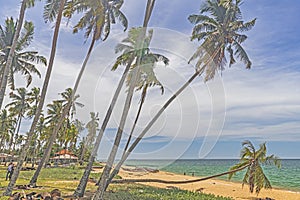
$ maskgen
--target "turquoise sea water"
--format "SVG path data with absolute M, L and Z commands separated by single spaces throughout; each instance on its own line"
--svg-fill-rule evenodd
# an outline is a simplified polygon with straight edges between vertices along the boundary
M 238 162 L 238 160 L 206 160 L 185 160 L 183 159 L 174 161 L 170 160 L 128 160 L 125 164 L 130 166 L 147 167 L 175 173 L 182 174 L 186 173 L 188 175 L 202 176 L 207 176 L 216 174 L 228 171 L 230 167 Z M 264 170 L 268 177 L 273 187 L 277 187 L 296 191 L 300 191 L 300 160 L 282 160 L 282 165 L 281 169 L 269 165 L 263 166 Z M 245 172 L 238 172 L 231 180 L 240 182 Z M 227 180 L 229 176 L 220 177 L 220 179 Z

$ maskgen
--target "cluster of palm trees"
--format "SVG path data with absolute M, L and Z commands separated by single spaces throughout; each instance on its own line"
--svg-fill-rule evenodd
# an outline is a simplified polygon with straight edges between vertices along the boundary
M 1 128 L 0 133 L 1 152 L 6 152 L 13 155 L 18 154 L 27 138 L 27 134 L 25 133 L 20 134 L 20 130 L 23 119 L 29 123 L 36 111 L 37 105 L 40 99 L 40 89 L 34 86 L 29 92 L 25 87 L 15 89 L 9 94 L 10 100 L 3 110 L 1 110 L 0 117 L 1 118 L 0 125 Z M 55 100 L 47 106 L 46 117 L 43 113 L 40 117 L 34 133 L 34 139 L 32 140 L 27 158 L 34 162 L 37 155 L 41 155 L 47 144 L 50 136 L 50 134 L 58 122 L 58 116 L 60 116 L 62 110 L 71 99 L 72 89 L 67 88 L 65 92 L 61 93 L 62 99 L 60 100 Z M 77 140 L 82 129 L 83 123 L 78 120 L 73 118 L 75 106 L 83 106 L 81 103 L 75 102 L 73 106 L 73 110 L 71 112 L 63 121 L 63 125 L 60 130 L 56 141 L 58 148 L 60 148 L 76 150 Z
M 1 66 L 0 75 L 1 80 L 0 97 L 0 106 L 2 106 L 7 84 L 13 92 L 9 96 L 15 100 L 8 104 L 9 112 L 4 109 L 1 113 L 1 128 L 3 136 L 0 142 L 11 142 L 17 145 L 16 138 L 22 120 L 25 116 L 31 117 L 31 126 L 27 133 L 25 142 L 19 155 L 17 167 L 5 191 L 5 195 L 10 195 L 18 177 L 22 166 L 33 142 L 38 141 L 45 142 L 34 146 L 44 146 L 43 156 L 35 173 L 29 184 L 35 187 L 40 172 L 49 157 L 54 144 L 57 143 L 65 148 L 76 147 L 77 137 L 83 127 L 82 122 L 73 119 L 76 106 L 83 106 L 75 100 L 79 97 L 77 91 L 80 81 L 97 40 L 105 41 L 109 36 L 112 24 L 119 22 L 124 28 L 125 32 L 128 27 L 128 22 L 121 10 L 124 0 L 46 0 L 43 17 L 46 23 L 50 22 L 55 23 L 51 49 L 48 64 L 43 56 L 39 56 L 37 52 L 27 52 L 23 50 L 29 45 L 33 35 L 33 22 L 24 22 L 25 11 L 36 4 L 34 0 L 22 0 L 19 18 L 14 22 L 13 18 L 8 18 L 5 23 L 5 27 L 1 27 L 0 52 L 0 62 Z M 85 188 L 103 136 L 120 93 L 123 85 L 128 86 L 127 94 L 113 146 L 102 174 L 98 182 L 98 189 L 93 199 L 103 199 L 104 192 L 115 176 L 124 162 L 164 111 L 198 76 L 204 76 L 206 81 L 212 79 L 218 71 L 224 70 L 229 57 L 229 66 L 240 60 L 247 68 L 251 68 L 251 62 L 241 44 L 248 38 L 242 33 L 251 29 L 255 24 L 255 19 L 248 22 L 243 22 L 240 8 L 241 0 L 207 0 L 200 10 L 200 14 L 190 15 L 188 19 L 194 26 L 191 39 L 199 41 L 200 45 L 189 61 L 195 65 L 195 71 L 183 86 L 178 89 L 162 107 L 154 117 L 145 127 L 138 137 L 133 140 L 132 136 L 141 113 L 146 98 L 147 90 L 157 85 L 163 94 L 165 88 L 156 77 L 154 69 L 158 63 L 169 64 L 169 58 L 151 51 L 151 43 L 153 30 L 147 28 L 156 0 L 147 0 L 144 22 L 141 27 L 133 27 L 128 31 L 128 35 L 115 49 L 120 55 L 113 66 L 112 71 L 122 66 L 125 68 L 107 111 L 101 124 L 96 113 L 91 113 L 91 120 L 87 125 L 89 133 L 81 147 L 81 155 L 79 159 L 83 160 L 86 150 L 93 144 L 85 171 L 73 196 L 80 197 L 84 195 Z M 73 88 L 69 88 L 61 94 L 63 100 L 56 100 L 47 105 L 47 116 L 44 117 L 43 110 L 49 82 L 54 65 L 58 36 L 63 16 L 70 20 L 75 15 L 80 15 L 79 20 L 73 28 L 73 34 L 85 29 L 85 39 L 91 41 Z M 123 134 L 124 129 L 135 91 L 140 93 L 140 104 L 120 161 L 113 167 Z M 19 72 L 26 77 L 28 87 L 31 82 L 33 73 L 40 75 L 39 71 L 35 68 L 35 63 L 47 64 L 47 68 L 41 89 L 34 88 L 28 93 L 25 88 L 15 89 L 14 82 L 14 74 Z M 24 102 L 21 107 L 17 106 L 22 99 L 21 93 L 25 95 Z M 15 127 L 16 132 L 8 131 L 11 126 Z M 16 120 L 6 120 L 10 117 Z M 37 137 L 43 138 L 36 141 Z

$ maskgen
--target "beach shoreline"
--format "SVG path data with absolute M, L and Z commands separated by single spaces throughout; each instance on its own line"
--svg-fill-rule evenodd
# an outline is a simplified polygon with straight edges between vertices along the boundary
M 243 184 L 226 180 L 214 179 L 207 180 L 199 182 L 184 184 L 166 184 L 150 182 L 148 183 L 141 183 L 139 184 L 150 186 L 162 188 L 168 188 L 170 189 L 175 188 L 197 192 L 202 192 L 208 194 L 212 194 L 226 197 L 230 197 L 236 200 L 254 200 L 259 198 L 264 199 L 269 198 L 279 200 L 300 200 L 300 191 L 296 191 L 288 190 L 280 188 L 275 188 L 268 190 L 262 189 L 259 195 L 251 194 L 247 185 L 245 185 L 242 189 L 242 185 Z M 165 171 L 158 171 L 154 173 L 153 172 L 128 170 L 127 166 L 118 174 L 124 179 L 158 179 L 171 181 L 180 180 L 191 180 L 200 178 L 187 175 L 183 175 Z

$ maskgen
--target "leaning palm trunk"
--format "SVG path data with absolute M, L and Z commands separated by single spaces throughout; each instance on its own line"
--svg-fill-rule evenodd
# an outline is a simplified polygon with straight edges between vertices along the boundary
M 114 177 L 114 176 L 118 174 L 121 167 L 130 154 L 142 139 L 144 136 L 158 119 L 161 115 L 172 102 L 189 86 L 196 77 L 201 75 L 204 71 L 207 66 L 210 62 L 214 61 L 214 57 L 215 57 L 219 50 L 219 48 L 214 51 L 214 52 L 204 64 L 200 69 L 196 69 L 195 73 L 191 76 L 187 82 L 180 88 L 178 90 L 175 94 L 170 97 L 170 98 L 163 106 L 154 117 L 148 124 L 142 132 L 136 139 L 130 147 L 123 155 L 113 171 L 110 176 L 105 187 L 106 188 L 107 188 L 110 182 Z
M 130 83 L 127 96 L 125 102 L 121 119 L 116 136 L 112 149 L 104 169 L 99 181 L 99 185 L 97 190 L 94 196 L 92 198 L 96 200 L 105 198 L 104 197 L 104 193 L 107 187 L 108 183 L 108 182 L 112 168 L 120 143 L 122 136 L 123 131 L 126 121 L 131 104 L 131 99 L 132 101 L 133 94 L 137 79 L 138 79 L 139 70 L 139 66 L 141 63 L 141 55 L 138 55 L 137 60 L 137 65 L 133 73 L 132 78 L 130 81 Z M 141 42 L 145 39 L 146 31 L 150 17 L 154 6 L 155 0 L 148 0 L 147 3 L 145 16 L 143 24 L 143 31 L 139 38 Z
M 215 178 L 226 175 L 235 173 L 239 171 L 243 170 L 251 165 L 252 164 L 247 164 L 249 165 L 246 165 L 237 169 L 228 171 L 223 173 L 218 174 L 210 176 L 197 179 L 190 180 L 170 181 L 158 179 L 122 179 L 112 180 L 112 183 L 119 183 L 117 184 L 124 183 L 133 183 L 140 182 L 138 183 L 145 182 L 153 182 L 167 184 L 185 184 L 198 182 L 203 181 L 210 179 Z
M 50 78 L 53 66 L 57 43 L 59 30 L 62 17 L 62 14 L 65 3 L 66 0 L 61 0 L 56 22 L 55 27 L 52 43 L 52 45 L 49 62 L 41 94 L 41 97 L 37 108 L 34 117 L 27 139 L 19 156 L 18 163 L 10 181 L 4 193 L 5 196 L 11 195 L 14 186 L 19 175 L 20 171 L 25 159 L 27 153 L 34 134 L 35 129 L 39 119 L 44 103 Z
M 22 118 L 21 114 L 20 113 L 18 117 L 16 131 L 14 136 L 15 138 L 17 140 L 20 129 Z M 18 141 L 15 141 L 13 144 L 12 151 L 13 157 L 12 160 L 14 157 L 14 155 L 16 143 Z
M 31 187 L 36 187 L 36 185 L 37 179 L 44 165 L 49 159 L 53 144 L 57 136 L 57 130 L 56 132 L 57 127 L 55 127 L 53 132 L 48 141 L 48 143 L 47 147 L 43 153 L 43 157 L 42 157 L 36 170 L 33 176 L 30 181 L 29 185 L 33 186 Z
M 75 85 L 72 91 L 72 100 L 69 102 L 67 104 L 64 108 L 61 115 L 57 125 L 56 125 L 51 134 L 51 136 L 49 140 L 48 145 L 43 154 L 43 156 L 33 176 L 30 181 L 30 185 L 35 187 L 39 175 L 46 161 L 49 159 L 53 144 L 62 125 L 65 119 L 70 111 L 74 97 L 78 88 L 80 81 L 87 64 L 95 43 L 95 39 L 93 38 L 91 43 L 87 54 L 80 71 L 76 80 Z
M 89 161 L 86 167 L 83 175 L 78 186 L 73 195 L 73 196 L 78 197 L 83 197 L 88 180 L 90 173 L 92 169 L 92 166 L 95 160 L 103 135 L 112 113 L 120 93 L 125 81 L 131 65 L 133 61 L 133 57 L 131 59 L 127 65 L 120 80 L 118 84 L 118 86 L 112 99 L 109 107 L 107 111 L 98 135 L 95 142 L 92 152 L 89 158 Z
M 23 23 L 25 14 L 26 6 L 26 2 L 27 4 L 28 0 L 23 0 L 23 2 L 22 2 L 19 16 L 17 24 L 17 27 L 13 38 L 12 45 L 10 49 L 8 57 L 5 65 L 3 74 L 1 78 L 0 93 L 0 109 L 2 106 L 5 94 L 8 78 L 9 73 L 13 60 L 13 58 L 20 33 Z
M 122 136 L 122 135 L 126 121 L 129 111 L 131 105 L 131 101 L 133 96 L 135 84 L 138 78 L 139 69 L 138 65 L 134 70 L 133 76 L 129 87 L 127 96 L 125 102 L 121 118 L 119 126 L 117 131 L 115 140 L 110 154 L 103 171 L 100 179 L 98 188 L 93 198 L 94 199 L 103 199 L 104 192 L 105 190 L 105 186 L 110 173 L 119 147 Z M 140 64 L 140 60 L 139 58 L 139 62 Z
M 137 114 L 129 136 L 123 152 L 123 156 L 127 150 L 129 145 L 134 131 L 140 115 L 143 105 L 145 101 L 147 89 L 148 88 L 148 84 L 147 83 L 143 89 L 141 96 L 141 99 Z
M 126 152 L 123 155 L 121 159 L 118 163 L 115 168 L 111 174 L 107 183 L 105 187 L 107 188 L 110 182 L 114 177 L 116 175 L 117 175 L 121 167 L 130 154 L 142 139 L 144 136 L 152 126 L 158 119 L 161 115 L 166 109 L 181 93 L 183 91 L 187 88 L 194 79 L 201 74 L 202 70 L 197 70 L 185 84 L 168 100 L 158 112 L 154 117 L 148 124 L 142 132 L 136 139 Z

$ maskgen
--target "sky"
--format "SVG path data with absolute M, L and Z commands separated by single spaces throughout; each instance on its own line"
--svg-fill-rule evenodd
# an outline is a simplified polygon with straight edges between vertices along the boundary
M 245 0 L 241 7 L 244 20 L 248 21 L 257 17 L 256 27 L 246 33 L 249 39 L 243 44 L 253 64 L 252 69 L 248 70 L 239 62 L 216 75 L 214 79 L 205 83 L 201 77 L 197 78 L 171 105 L 163 114 L 151 129 L 130 158 L 154 159 L 203 158 L 238 158 L 241 147 L 241 141 L 250 140 L 256 145 L 266 141 L 270 155 L 275 154 L 283 158 L 300 158 L 300 90 L 298 85 L 300 78 L 300 30 L 295 23 L 300 17 L 300 2 L 289 0 L 274 1 L 270 0 Z M 156 75 L 165 87 L 165 93 L 161 95 L 159 88 L 150 88 L 141 117 L 134 134 L 136 137 L 167 99 L 194 73 L 193 65 L 187 62 L 200 43 L 189 41 L 193 26 L 186 20 L 190 14 L 197 14 L 203 1 L 199 0 L 172 0 L 157 0 L 150 21 L 149 25 L 154 31 L 151 47 L 152 51 L 166 56 L 171 60 L 168 66 L 158 65 L 155 69 Z M 111 67 L 118 55 L 114 51 L 115 45 L 128 35 L 120 25 L 116 24 L 112 28 L 109 38 L 104 42 L 97 42 L 78 91 L 80 95 L 79 101 L 86 106 L 77 110 L 77 118 L 86 123 L 89 119 L 89 111 L 99 112 L 101 124 L 108 106 L 124 68 L 120 67 L 117 71 L 111 72 Z M 89 46 L 90 40 L 83 37 L 83 32 L 72 34 L 72 28 L 79 19 L 76 15 L 71 21 L 63 20 L 59 37 L 59 42 L 52 75 L 47 96 L 47 103 L 59 98 L 58 94 L 68 87 L 72 87 Z M 40 54 L 49 57 L 54 23 L 45 24 L 42 18 L 43 8 L 43 2 L 37 2 L 35 7 L 26 10 L 26 20 L 34 22 L 35 28 L 34 41 L 29 49 L 39 51 Z M 110 121 L 98 154 L 98 159 L 105 159 L 111 147 L 120 119 L 126 95 L 126 89 L 124 86 Z M 146 0 L 125 0 L 124 4 L 121 9 L 129 21 L 129 28 L 138 26 L 142 24 Z M 19 1 L 0 0 L 0 24 L 3 25 L 5 19 L 10 16 L 17 17 L 20 5 Z M 140 98 L 140 93 L 136 91 L 125 127 L 122 145 L 124 145 L 135 116 Z M 24 134 L 28 129 L 31 122 L 25 121 L 20 129 Z M 43 75 L 41 80 L 36 76 L 32 85 L 42 86 Z M 20 87 L 24 86 L 24 79 L 19 75 L 16 83 Z M 40 70 L 44 76 L 46 67 L 39 66 Z

